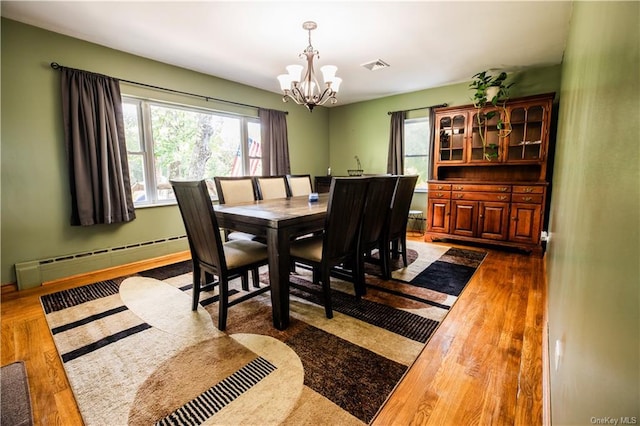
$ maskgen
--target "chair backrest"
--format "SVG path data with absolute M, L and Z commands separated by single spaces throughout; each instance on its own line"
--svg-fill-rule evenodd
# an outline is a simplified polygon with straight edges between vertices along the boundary
M 299 196 L 308 195 L 313 192 L 312 189 L 311 175 L 287 175 L 287 183 L 290 196 Z
M 212 203 L 205 181 L 172 181 L 171 184 L 179 207 L 186 231 L 192 256 L 194 263 L 203 263 L 214 267 L 223 274 L 226 267 L 222 238 L 215 215 Z
M 391 239 L 406 233 L 408 216 L 415 187 L 418 177 L 417 175 L 400 175 L 398 178 L 393 198 L 391 210 L 388 222 L 388 233 Z
M 257 199 L 254 190 L 253 180 L 252 177 L 229 177 L 215 176 L 214 180 L 219 201 L 220 204 L 236 204 L 252 202 Z
M 281 198 L 285 198 L 288 196 L 287 185 L 285 176 L 271 176 L 267 177 L 253 177 L 254 186 L 257 199 L 262 200 Z
M 365 250 L 374 245 L 381 239 L 383 229 L 386 224 L 391 211 L 392 200 L 398 180 L 398 176 L 378 176 L 370 178 L 363 215 L 360 240 L 361 250 Z
M 370 178 L 334 178 L 330 188 L 324 236 L 322 257 L 332 264 L 336 264 L 347 257 L 355 254 L 359 236 L 360 225 Z

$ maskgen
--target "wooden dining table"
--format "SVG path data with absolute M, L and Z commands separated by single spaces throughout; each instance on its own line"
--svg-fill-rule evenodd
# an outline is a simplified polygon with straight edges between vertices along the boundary
M 229 205 L 215 205 L 214 210 L 220 227 L 252 234 L 266 239 L 268 251 L 269 277 L 270 281 L 273 322 L 274 327 L 280 330 L 286 329 L 289 324 L 289 304 L 290 242 L 292 238 L 323 230 L 327 212 L 328 194 L 319 194 L 318 201 L 310 202 L 308 196 L 302 196 L 278 199 L 256 201 L 252 203 Z

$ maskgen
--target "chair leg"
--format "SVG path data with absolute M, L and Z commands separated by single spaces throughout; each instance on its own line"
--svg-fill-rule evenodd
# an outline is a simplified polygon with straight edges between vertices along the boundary
M 244 271 L 241 276 L 241 284 L 242 288 L 244 291 L 248 291 L 249 290 L 248 281 L 248 271 Z
M 400 239 L 401 240 L 402 252 L 401 250 L 404 266 L 406 267 L 408 266 L 407 259 L 406 239 L 406 231 Z
M 399 245 L 398 239 L 394 239 L 391 243 L 391 257 L 394 259 L 398 259 L 400 251 L 399 250 Z
M 379 250 L 380 264 L 383 278 L 387 280 L 391 278 L 390 263 L 391 254 L 389 247 L 389 243 L 381 244 Z
M 260 288 L 260 280 L 259 269 L 260 268 L 256 267 L 252 269 L 252 273 L 253 283 L 254 288 Z
M 322 266 L 321 279 L 324 299 L 325 311 L 326 317 L 329 319 L 333 318 L 331 297 L 330 278 L 330 268 L 327 266 Z
M 219 310 L 218 329 L 222 331 L 226 329 L 227 314 L 228 308 L 228 283 L 227 279 L 223 279 L 221 276 L 219 286 Z
M 364 267 L 364 253 L 359 253 L 355 262 L 355 267 L 353 271 L 354 281 L 354 286 L 356 298 L 359 299 L 366 294 L 366 287 Z
M 192 301 L 192 311 L 196 311 L 199 303 L 199 298 L 202 275 L 201 277 L 202 272 L 199 266 L 194 266 L 193 275 Z

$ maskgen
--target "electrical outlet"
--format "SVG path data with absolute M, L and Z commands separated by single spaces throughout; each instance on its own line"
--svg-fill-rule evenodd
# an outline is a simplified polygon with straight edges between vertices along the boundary
M 542 242 L 549 242 L 551 235 L 546 232 L 548 231 L 542 231 L 541 234 L 540 238 Z

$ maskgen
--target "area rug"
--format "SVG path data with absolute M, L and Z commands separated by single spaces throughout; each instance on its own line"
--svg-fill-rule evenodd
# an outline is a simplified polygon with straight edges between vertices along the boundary
M 187 262 L 43 296 L 41 300 L 53 337 L 84 421 L 86 425 L 176 425 L 219 424 L 230 425 L 321 424 L 360 425 L 369 423 L 445 316 L 484 258 L 484 252 L 409 241 L 409 265 L 405 269 L 399 261 L 393 265 L 393 280 L 384 280 L 376 276 L 376 265 L 367 266 L 367 295 L 361 300 L 355 299 L 352 283 L 332 278 L 334 319 L 326 319 L 317 286 L 312 283 L 310 271 L 298 267 L 291 277 L 290 327 L 281 332 L 272 326 L 270 296 L 268 292 L 230 308 L 225 333 L 217 329 L 217 293 L 202 293 L 198 311 L 191 312 L 191 263 Z M 231 283 L 234 297 L 242 294 L 238 280 Z M 268 274 L 263 270 L 261 281 L 268 284 Z

